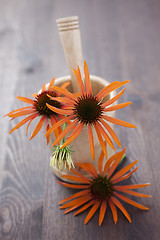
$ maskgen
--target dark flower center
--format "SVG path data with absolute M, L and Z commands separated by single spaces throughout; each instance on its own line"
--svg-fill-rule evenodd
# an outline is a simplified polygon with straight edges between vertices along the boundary
M 61 103 L 55 100 L 51 100 L 47 95 L 50 95 L 52 97 L 57 97 L 57 94 L 53 92 L 47 91 L 46 91 L 42 92 L 43 93 L 37 95 L 35 102 L 35 107 L 37 111 L 40 115 L 44 115 L 48 117 L 50 117 L 52 115 L 56 115 L 58 114 L 54 112 L 47 107 L 46 104 L 47 103 L 57 108 L 60 108 L 61 107 Z
M 92 195 L 94 199 L 104 200 L 110 198 L 111 194 L 112 196 L 113 190 L 113 184 L 110 182 L 111 181 L 106 178 L 108 177 L 99 176 L 98 177 L 93 179 L 91 183 L 89 191 L 91 195 Z
M 82 95 L 84 96 L 79 97 L 76 102 L 75 105 L 74 109 L 75 115 L 77 115 L 78 120 L 83 123 L 86 124 L 92 124 L 96 122 L 101 116 L 102 112 L 102 108 L 100 103 L 99 102 L 96 97 L 87 95 Z

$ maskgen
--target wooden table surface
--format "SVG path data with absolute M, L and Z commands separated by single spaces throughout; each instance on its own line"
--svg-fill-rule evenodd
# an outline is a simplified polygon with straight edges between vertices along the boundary
M 0 125 L 0 240 L 10 239 L 15 240 L 77 240 L 82 239 L 95 240 L 105 239 L 110 240 L 149 240 L 160 240 L 160 187 L 160 96 L 160 0 L 89 0 L 85 1 L 63 0 L 0 0 L 0 112 L 1 116 Z M 79 15 L 84 58 L 87 62 L 91 73 L 102 77 L 111 82 L 117 80 L 132 80 L 127 86 L 127 90 L 120 102 L 133 101 L 131 107 L 118 111 L 116 117 L 134 123 L 138 129 L 128 129 L 121 127 L 114 127 L 122 143 L 122 147 L 127 147 L 127 163 L 139 159 L 138 170 L 131 179 L 133 183 L 139 183 L 150 182 L 152 186 L 142 189 L 143 193 L 152 194 L 152 199 L 137 199 L 140 203 L 149 207 L 149 211 L 142 211 L 124 203 L 124 205 L 132 218 L 131 224 L 127 221 L 120 211 L 118 211 L 119 221 L 114 225 L 110 210 L 108 210 L 101 228 L 98 224 L 98 211 L 87 225 L 83 224 L 87 211 L 75 218 L 72 213 L 65 216 L 58 206 L 59 201 L 75 192 L 56 183 L 56 179 L 49 165 L 49 159 L 50 153 L 43 136 L 43 132 L 39 133 L 37 137 L 30 141 L 25 136 L 25 126 L 9 135 L 9 131 L 18 121 L 9 122 L 9 118 L 2 118 L 2 116 L 12 110 L 25 105 L 16 99 L 16 95 L 30 97 L 33 92 L 37 92 L 43 84 L 55 77 L 67 75 L 68 71 L 56 24 L 56 18 Z M 33 123 L 30 134 L 34 127 Z

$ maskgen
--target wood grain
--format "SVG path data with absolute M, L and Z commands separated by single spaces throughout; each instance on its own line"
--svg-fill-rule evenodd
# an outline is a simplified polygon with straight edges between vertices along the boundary
M 1 89 L 0 100 L 0 124 L 1 128 L 0 135 L 0 240 L 37 240 L 77 240 L 81 239 L 134 240 L 160 239 L 160 232 L 159 228 L 160 222 L 160 191 L 159 187 L 160 177 L 159 171 L 160 167 L 159 159 L 160 153 L 159 149 L 160 135 L 160 46 L 160 0 L 142 0 L 136 1 L 128 0 L 98 0 L 79 1 L 51 0 L 0 0 L 0 85 Z M 8 133 L 18 120 L 11 123 L 1 116 L 23 105 L 15 99 L 17 95 L 29 97 L 34 92 L 38 91 L 44 83 L 52 78 L 69 74 L 61 46 L 55 19 L 78 14 L 79 18 L 82 40 L 83 55 L 87 62 L 91 73 L 107 79 L 109 81 L 130 79 L 131 83 L 126 87 L 127 91 L 121 101 L 133 101 L 132 106 L 116 113 L 118 118 L 134 123 L 138 129 L 126 129 L 122 127 L 115 127 L 115 131 L 123 143 L 123 147 L 127 146 L 127 163 L 140 158 L 139 169 L 131 179 L 131 183 L 151 182 L 151 186 L 143 190 L 144 193 L 152 195 L 153 199 L 139 199 L 139 202 L 149 207 L 150 211 L 144 212 L 124 204 L 133 219 L 130 225 L 120 211 L 118 212 L 119 220 L 115 226 L 109 209 L 106 215 L 102 227 L 98 228 L 98 211 L 92 220 L 85 227 L 83 223 L 88 211 L 75 218 L 72 213 L 65 215 L 58 207 L 58 201 L 70 195 L 75 191 L 56 184 L 56 178 L 49 167 L 49 152 L 42 132 L 30 142 L 25 135 L 25 126 L 10 135 Z M 34 123 L 29 133 L 34 129 Z

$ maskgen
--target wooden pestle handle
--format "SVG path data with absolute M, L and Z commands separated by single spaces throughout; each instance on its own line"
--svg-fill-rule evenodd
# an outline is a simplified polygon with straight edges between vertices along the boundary
M 79 88 L 77 83 L 76 78 L 74 74 L 72 69 L 77 69 L 77 65 L 79 65 L 82 74 L 83 64 L 82 49 L 81 42 L 81 38 L 80 34 L 79 25 L 78 16 L 73 16 L 71 17 L 64 18 L 58 19 L 56 20 L 59 32 L 60 37 L 64 52 L 66 60 L 71 77 L 71 82 L 73 90 L 73 92 L 79 92 Z

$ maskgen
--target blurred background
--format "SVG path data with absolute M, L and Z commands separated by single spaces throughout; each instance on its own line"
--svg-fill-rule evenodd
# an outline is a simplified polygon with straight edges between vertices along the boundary
M 145 239 L 160 239 L 159 224 L 159 217 L 160 207 L 159 200 L 160 196 L 159 185 L 160 177 L 159 173 L 160 165 L 159 161 L 160 121 L 160 0 L 80 0 L 0 0 L 0 129 L 0 147 L 1 151 L 0 158 L 0 239 L 25 239 L 37 240 L 60 239 L 64 240 L 71 239 L 135 239 L 140 240 Z M 137 129 L 126 129 L 119 127 L 114 127 L 122 143 L 122 147 L 127 147 L 127 161 L 133 161 L 140 158 L 139 169 L 132 179 L 133 182 L 151 182 L 151 186 L 141 191 L 153 195 L 153 199 L 142 199 L 138 201 L 150 208 L 147 213 L 125 205 L 132 217 L 131 226 L 119 211 L 119 224 L 114 225 L 110 210 L 108 213 L 101 228 L 98 227 L 98 212 L 87 226 L 82 225 L 87 213 L 82 214 L 76 218 L 71 214 L 63 216 L 63 212 L 58 209 L 58 201 L 74 192 L 56 184 L 56 179 L 49 167 L 49 152 L 42 131 L 33 141 L 28 141 L 25 135 L 25 126 L 9 136 L 8 131 L 19 121 L 10 122 L 3 115 L 23 105 L 16 99 L 16 95 L 29 97 L 40 89 L 44 83 L 48 82 L 54 77 L 64 76 L 69 74 L 56 24 L 56 18 L 79 15 L 79 20 L 82 42 L 83 56 L 87 63 L 91 74 L 97 75 L 111 82 L 115 81 L 132 80 L 120 102 L 133 101 L 131 107 L 124 109 L 117 113 L 118 118 L 131 122 L 136 125 Z M 34 125 L 29 133 L 33 130 Z

